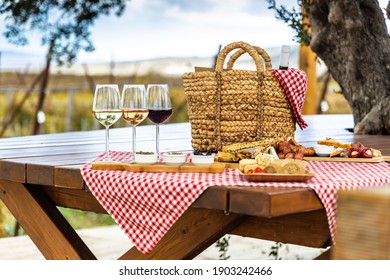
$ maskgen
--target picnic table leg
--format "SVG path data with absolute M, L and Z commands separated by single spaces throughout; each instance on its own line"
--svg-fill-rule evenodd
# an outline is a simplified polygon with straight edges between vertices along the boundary
M 195 208 L 191 207 L 185 211 L 182 215 L 163 237 L 152 251 L 148 254 L 143 254 L 134 247 L 119 258 L 122 259 L 161 259 L 165 260 L 172 259 L 191 259 L 195 257 L 232 229 L 245 220 L 245 216 L 234 214 L 225 215 L 222 210 L 215 210 Z
M 40 186 L 30 185 L 3 180 L 0 180 L 0 198 L 11 212 L 47 260 L 48 259 L 97 259 L 83 241 L 69 224 L 56 207 L 49 197 Z

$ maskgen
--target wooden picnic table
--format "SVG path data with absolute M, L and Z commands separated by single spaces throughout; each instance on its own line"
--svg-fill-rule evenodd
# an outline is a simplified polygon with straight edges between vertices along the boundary
M 57 207 L 59 206 L 101 213 L 107 213 L 88 189 L 80 173 L 80 167 L 104 152 L 104 129 L 94 131 L 72 132 L 0 139 L 0 198 L 5 204 L 38 248 L 47 259 L 97 259 L 94 255 L 61 214 Z M 227 233 L 231 234 L 319 248 L 330 246 L 331 240 L 327 218 L 323 205 L 313 190 L 306 188 L 287 188 L 220 186 L 212 186 L 207 189 L 184 213 L 164 236 L 150 254 L 143 254 L 134 247 L 124 254 L 120 259 L 192 259 Z M 381 150 L 383 155 L 390 155 L 390 145 L 389 136 L 373 135 L 354 135 L 351 131 L 353 124 L 351 115 L 315 115 L 304 117 L 310 126 L 303 131 L 298 128 L 295 137 L 298 142 L 306 146 L 312 146 L 320 139 L 331 137 L 341 142 L 361 142 L 368 146 Z M 160 129 L 160 145 L 162 151 L 191 151 L 190 123 L 163 124 Z M 110 150 L 131 151 L 131 130 L 127 127 L 110 129 Z M 155 127 L 146 125 L 137 127 L 137 147 L 145 151 L 154 149 Z

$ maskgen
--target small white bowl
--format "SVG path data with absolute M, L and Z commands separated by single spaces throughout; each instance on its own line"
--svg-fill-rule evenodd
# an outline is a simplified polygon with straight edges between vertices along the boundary
M 335 151 L 335 147 L 331 146 L 321 145 L 315 145 L 314 148 L 316 154 L 321 157 L 327 157 L 332 153 Z
M 176 152 L 172 152 L 168 153 L 164 153 L 163 156 L 163 160 L 166 165 L 179 165 L 185 163 L 187 155 L 186 153 Z
M 149 152 L 151 153 L 140 152 L 136 152 L 135 157 L 135 162 L 141 164 L 152 164 L 157 162 L 157 154 L 155 153 Z
M 192 155 L 192 163 L 195 165 L 212 165 L 210 164 L 214 163 L 214 158 L 215 158 L 214 154 L 210 154 L 212 155 Z

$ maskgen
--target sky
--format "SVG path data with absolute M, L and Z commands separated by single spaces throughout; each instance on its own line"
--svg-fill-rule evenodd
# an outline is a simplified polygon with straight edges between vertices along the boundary
M 194 56 L 207 57 L 215 55 L 220 44 L 223 46 L 234 41 L 244 41 L 253 45 L 260 46 L 265 49 L 286 44 L 290 45 L 297 44 L 294 40 L 292 30 L 283 22 L 275 18 L 275 11 L 267 9 L 268 5 L 265 0 L 198 0 L 194 1 L 178 0 L 131 0 L 127 5 L 125 12 L 120 18 L 115 15 L 100 17 L 90 30 L 95 49 L 93 53 L 80 52 L 78 56 L 78 62 L 132 61 L 164 57 L 185 57 Z M 32 34 L 29 45 L 25 47 L 16 47 L 7 43 L 5 37 L 0 35 L 0 51 L 14 51 L 31 53 L 44 56 L 47 48 L 40 46 L 39 34 Z M 288 7 L 297 1 L 285 0 L 277 0 L 277 4 L 284 4 Z M 386 6 L 387 0 L 379 0 L 381 7 Z M 0 24 L 0 33 L 4 32 L 4 24 Z
M 284 44 L 292 44 L 292 32 L 285 24 L 275 19 L 274 12 L 267 9 L 267 1 L 249 0 L 203 0 L 199 1 L 157 0 L 134 0 L 130 2 L 123 18 L 109 19 L 102 19 L 96 26 L 97 32 L 93 32 L 93 37 L 97 47 L 96 52 L 104 56 L 112 56 L 116 59 L 123 58 L 127 59 L 169 56 L 210 56 L 216 53 L 220 44 L 224 45 L 236 41 L 243 41 L 264 47 L 277 46 Z M 102 33 L 109 34 L 112 25 L 117 27 L 120 32 L 113 34 L 109 38 L 102 36 Z
M 100 17 L 91 29 L 91 37 L 95 47 L 95 51 L 91 53 L 79 52 L 79 61 L 129 61 L 163 57 L 212 56 L 217 52 L 220 44 L 224 45 L 236 41 L 242 41 L 263 47 L 278 46 L 282 44 L 294 44 L 292 32 L 283 22 L 276 20 L 274 11 L 267 9 L 268 5 L 265 0 L 199 0 L 195 1 L 175 0 L 131 0 L 127 5 L 125 12 L 120 18 L 115 15 Z M 7 43 L 4 36 L 0 36 L 0 51 L 14 50 L 39 54 L 45 54 L 46 48 L 40 46 L 39 35 L 30 36 L 30 44 L 26 47 L 16 47 Z M 0 25 L 0 32 L 4 32 L 4 26 Z M 287 0 L 278 2 L 291 2 Z

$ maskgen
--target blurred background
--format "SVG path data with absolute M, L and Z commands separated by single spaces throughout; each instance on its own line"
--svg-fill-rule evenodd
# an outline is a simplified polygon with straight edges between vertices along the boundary
M 171 90 L 174 113 L 168 122 L 183 122 L 188 120 L 181 78 L 182 73 L 192 71 L 195 66 L 212 67 L 220 47 L 235 41 L 243 41 L 263 48 L 270 54 L 274 68 L 278 68 L 281 45 L 286 44 L 292 47 L 290 67 L 299 67 L 299 44 L 295 42 L 293 32 L 290 27 L 275 17 L 275 11 L 268 9 L 267 1 L 245 0 L 240 1 L 234 0 L 225 1 L 205 0 L 195 2 L 168 0 L 159 1 L 133 0 L 128 2 L 123 14 L 119 17 L 113 14 L 100 16 L 90 28 L 91 37 L 95 50 L 91 52 L 79 51 L 73 64 L 60 66 L 52 62 L 44 105 L 36 116 L 40 125 L 39 133 L 50 133 L 101 128 L 91 115 L 91 107 L 94 88 L 97 83 L 117 83 L 121 88 L 124 83 L 169 83 Z M 31 134 L 38 97 L 37 85 L 26 98 L 26 93 L 31 87 L 39 73 L 45 68 L 47 47 L 41 45 L 41 34 L 37 31 L 28 32 L 28 45 L 18 46 L 9 43 L 4 36 L 0 36 L 0 125 L 25 97 L 26 99 L 12 122 L 0 132 L 0 137 L 27 135 Z M 316 89 L 317 93 L 313 111 L 317 113 L 350 113 L 349 105 L 339 92 L 338 84 L 326 75 L 326 66 L 317 60 L 315 69 L 317 84 Z M 250 58 L 243 56 L 236 64 L 237 68 L 250 69 L 254 67 Z M 295 1 L 278 1 L 278 4 L 293 8 Z M 126 126 L 126 122 L 118 121 L 115 126 Z M 0 24 L 0 33 L 5 32 L 5 26 Z M 149 124 L 147 120 L 140 125 Z M 387 1 L 381 1 L 384 7 Z
M 72 131 L 102 129 L 91 113 L 92 102 L 95 85 L 99 83 L 117 83 L 121 89 L 124 83 L 167 83 L 170 87 L 174 113 L 167 122 L 188 122 L 187 109 L 181 77 L 183 73 L 193 71 L 195 66 L 212 67 L 220 48 L 234 41 L 242 41 L 261 47 L 267 51 L 271 58 L 273 68 L 278 68 L 281 45 L 288 45 L 292 47 L 289 67 L 300 67 L 300 46 L 294 39 L 293 30 L 275 17 L 275 11 L 268 9 L 267 1 L 249 0 L 228 0 L 224 1 L 212 0 L 189 1 L 171 0 L 132 0 L 127 3 L 123 14 L 119 17 L 114 14 L 100 16 L 90 28 L 91 37 L 95 50 L 91 52 L 79 51 L 73 64 L 60 66 L 54 62 L 50 68 L 50 76 L 45 93 L 45 103 L 37 114 L 36 109 L 40 94 L 37 84 L 38 75 L 46 68 L 47 46 L 41 45 L 41 33 L 28 32 L 28 45 L 22 46 L 11 45 L 3 35 L 5 31 L 4 16 L 0 16 L 0 116 L 0 137 L 20 136 L 33 134 L 33 128 L 36 118 L 40 126 L 38 133 L 54 133 Z M 338 84 L 330 77 L 324 64 L 316 59 L 314 77 L 316 84 L 314 96 L 309 113 L 324 114 L 342 114 L 351 112 L 348 103 L 341 94 Z M 112 224 L 110 217 L 86 213 L 80 221 L 76 218 L 70 218 L 76 228 L 103 223 Z M 14 222 L 10 214 L 5 214 L 4 206 L 0 205 L 0 236 L 15 234 Z M 236 68 L 254 69 L 254 65 L 250 58 L 244 56 L 235 64 Z M 295 1 L 282 0 L 276 3 L 292 8 Z M 127 127 L 126 121 L 120 120 L 113 127 Z M 64 211 L 66 215 L 79 217 L 81 213 Z M 381 7 L 386 7 L 388 0 L 380 0 Z M 151 124 L 149 120 L 145 120 L 141 125 Z

